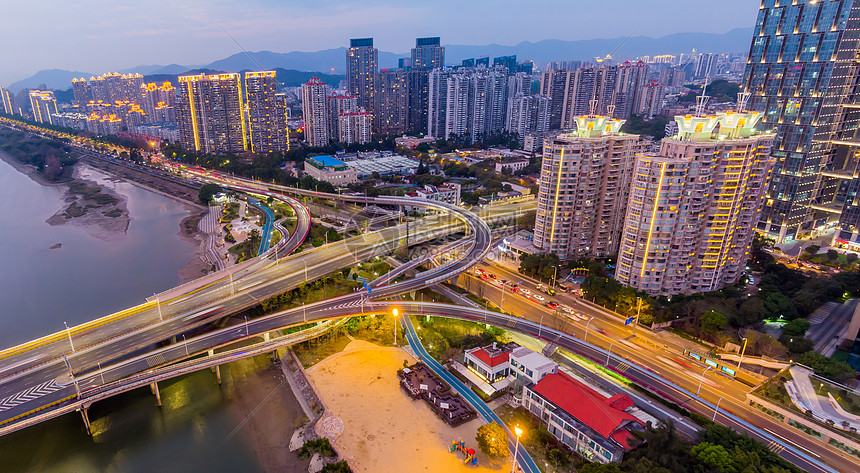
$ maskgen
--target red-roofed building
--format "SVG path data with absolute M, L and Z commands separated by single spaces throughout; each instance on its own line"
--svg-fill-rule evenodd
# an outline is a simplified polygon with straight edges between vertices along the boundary
M 494 342 L 492 345 L 466 350 L 464 356 L 466 366 L 481 377 L 486 381 L 491 384 L 508 376 L 510 366 L 509 361 L 509 357 L 512 347 L 505 345 L 498 346 Z
M 523 404 L 530 413 L 546 424 L 549 432 L 572 449 L 592 461 L 609 462 L 620 461 L 624 453 L 633 447 L 628 441 L 636 441 L 635 437 L 631 434 L 631 430 L 642 430 L 642 421 L 625 411 L 634 405 L 632 401 L 627 395 L 621 394 L 608 398 L 563 372 L 557 372 L 543 377 L 538 383 L 526 385 L 523 394 Z

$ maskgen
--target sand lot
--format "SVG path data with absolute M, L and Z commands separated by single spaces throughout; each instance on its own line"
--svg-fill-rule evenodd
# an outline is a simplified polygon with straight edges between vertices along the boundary
M 349 462 L 354 471 L 361 472 L 395 471 L 400 472 L 468 472 L 501 472 L 511 469 L 506 460 L 491 462 L 478 450 L 474 435 L 483 421 L 476 419 L 455 428 L 450 427 L 435 415 L 423 400 L 412 400 L 399 386 L 396 371 L 402 367 L 404 358 L 411 364 L 415 361 L 407 352 L 394 348 L 381 348 L 363 341 L 352 341 L 342 353 L 333 355 L 308 369 L 308 373 L 330 412 L 344 422 L 344 431 L 334 442 L 335 447 Z M 448 453 L 451 442 L 460 439 L 465 440 L 467 447 L 478 451 L 478 467 L 464 465 L 462 454 Z

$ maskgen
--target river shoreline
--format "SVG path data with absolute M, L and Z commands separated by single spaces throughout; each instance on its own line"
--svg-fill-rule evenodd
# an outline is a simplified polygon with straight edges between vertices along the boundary
M 211 266 L 204 258 L 207 234 L 202 231 L 200 223 L 210 209 L 188 200 L 196 197 L 196 190 L 176 189 L 177 195 L 171 195 L 174 183 L 157 181 L 157 176 L 142 176 L 148 183 L 136 182 L 136 172 L 96 161 L 81 161 L 75 165 L 72 179 L 61 182 L 51 182 L 41 177 L 33 166 L 23 164 L 4 152 L 0 158 L 41 186 L 56 188 L 60 195 L 60 209 L 48 219 L 50 224 L 78 227 L 91 236 L 106 241 L 124 238 L 134 215 L 129 213 L 129 198 L 113 184 L 127 183 L 141 189 L 170 199 L 179 203 L 189 214 L 181 219 L 175 233 L 177 238 L 194 244 L 194 252 L 174 258 L 188 258 L 187 264 L 179 269 L 179 284 L 201 277 L 211 271 Z M 284 471 L 306 471 L 307 460 L 298 459 L 295 453 L 288 451 L 289 433 L 303 415 L 294 394 L 283 382 L 280 370 L 275 370 L 264 356 L 255 359 L 232 363 L 224 370 L 225 382 L 222 388 L 214 390 L 224 396 L 222 402 L 230 416 L 224 419 L 232 430 L 227 437 L 238 435 L 251 446 L 258 460 L 258 466 L 267 472 Z M 82 196 L 72 194 L 70 185 L 97 187 L 104 201 L 116 200 L 105 206 L 86 208 L 96 202 L 82 202 Z M 131 422 L 133 418 L 126 406 L 109 408 L 111 422 Z M 65 214 L 73 202 L 80 202 L 77 206 L 87 210 L 82 216 L 66 218 Z M 122 216 L 110 217 L 103 214 L 112 210 L 120 211 Z M 150 442 L 157 443 L 161 439 L 153 438 Z M 176 386 L 185 382 L 183 377 Z

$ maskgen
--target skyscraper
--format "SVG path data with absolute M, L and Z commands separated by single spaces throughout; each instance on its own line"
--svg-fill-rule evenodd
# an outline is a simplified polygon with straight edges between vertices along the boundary
M 599 66 L 586 66 L 569 73 L 566 78 L 561 115 L 561 129 L 572 129 L 579 117 L 590 113 L 596 100 L 596 106 L 594 113 L 605 116 L 616 117 L 618 97 L 617 89 L 619 72 L 618 67 L 603 64 Z
M 624 121 L 602 116 L 591 115 L 578 117 L 576 131 L 547 139 L 544 143 L 539 195 L 534 238 L 534 245 L 565 260 L 580 257 L 603 257 L 615 254 L 618 250 L 621 230 L 623 226 L 635 155 L 645 149 L 645 142 L 637 135 L 630 135 L 618 132 Z
M 649 70 L 649 66 L 641 61 L 627 61 L 617 66 L 618 76 L 616 84 L 615 100 L 616 110 L 616 117 L 626 119 L 635 114 L 641 114 L 642 102 L 644 98 L 645 86 L 648 82 Z
M 377 88 L 373 116 L 374 130 L 381 135 L 395 135 L 405 133 L 410 127 L 408 122 L 409 114 L 409 100 L 410 94 L 409 85 L 411 72 L 400 70 L 386 70 L 381 71 L 377 76 L 376 83 Z
M 152 124 L 161 123 L 172 124 L 176 122 L 175 106 L 176 90 L 168 80 L 160 84 L 154 82 L 142 85 L 140 105 L 146 116 L 146 123 Z
M 481 69 L 462 68 L 457 70 L 445 69 L 437 69 L 431 72 L 429 77 L 428 108 L 428 135 L 449 140 L 453 135 L 468 142 L 479 142 L 494 134 L 504 131 L 507 108 L 507 77 L 503 68 Z
M 823 125 L 822 104 L 833 100 L 827 96 L 834 69 L 838 44 L 849 20 L 856 21 L 860 11 L 853 1 L 788 2 L 775 0 L 762 0 L 752 40 L 742 88 L 752 93 L 749 109 L 763 111 L 762 126 L 777 132 L 772 151 L 776 161 L 768 194 L 758 228 L 776 237 L 780 242 L 787 238 L 794 238 L 811 230 L 815 224 L 815 212 L 811 207 L 818 193 L 822 173 L 826 168 L 830 136 L 817 136 L 819 125 Z
M 97 77 L 91 77 L 89 83 L 90 96 L 94 102 L 112 103 L 116 101 L 126 101 L 136 103 L 140 100 L 141 87 L 143 84 L 143 76 L 136 73 L 129 74 L 107 73 Z
M 9 91 L 0 87 L 0 102 L 2 102 L 3 108 L 3 113 L 10 115 L 14 115 L 14 110 L 12 105 L 11 98 Z
M 282 141 L 284 134 L 279 128 L 281 122 L 278 118 L 277 104 L 276 100 L 277 88 L 276 75 L 275 71 L 245 72 L 245 83 L 246 101 L 248 109 L 248 126 L 251 151 L 260 154 L 267 154 L 277 151 L 285 151 L 289 149 L 289 143 Z
M 657 155 L 641 154 L 637 156 L 619 253 L 616 277 L 621 283 L 655 295 L 685 294 L 714 291 L 737 282 L 745 268 L 774 158 L 769 157 L 774 135 L 756 132 L 755 127 L 762 113 L 730 112 L 713 116 L 675 117 L 679 131 L 678 135 L 663 139 L 660 151 Z
M 370 112 L 362 111 L 348 112 L 339 114 L 337 118 L 339 122 L 338 130 L 339 130 L 338 140 L 343 144 L 363 144 L 371 142 L 372 130 L 372 116 Z
M 342 114 L 358 112 L 359 108 L 355 97 L 348 94 L 340 94 L 333 92 L 327 99 L 327 107 L 329 114 L 328 124 L 329 126 L 329 136 L 335 138 L 340 136 L 339 127 L 339 121 L 338 117 Z
M 83 110 L 85 110 L 86 106 L 90 99 L 89 88 L 86 79 L 82 78 L 79 79 L 75 78 L 72 81 L 72 85 L 74 100 L 76 105 Z
M 29 95 L 34 121 L 40 123 L 54 124 L 53 115 L 58 113 L 55 96 L 52 91 L 30 90 Z
M 542 73 L 540 79 L 540 94 L 550 98 L 551 102 L 550 122 L 549 126 L 551 130 L 560 129 L 562 126 L 563 109 L 564 111 L 566 93 L 568 86 L 569 75 L 567 70 L 561 69 L 553 69 Z M 581 110 L 580 115 L 584 114 L 586 110 Z
M 186 149 L 204 153 L 237 153 L 247 150 L 248 138 L 244 109 L 244 100 L 242 92 L 241 79 L 238 73 L 227 73 L 223 74 L 180 76 L 176 103 L 181 145 Z
M 539 133 L 549 131 L 550 108 L 550 98 L 539 95 L 524 95 L 520 94 L 508 99 L 508 115 L 506 121 L 506 131 L 517 134 L 521 143 L 529 133 Z
M 428 113 L 429 72 L 434 69 L 444 67 L 444 59 L 445 49 L 441 46 L 439 37 L 416 38 L 416 47 L 412 48 L 408 89 L 409 89 L 409 113 L 408 122 L 409 130 L 423 131 L 427 129 Z
M 326 105 L 327 90 L 326 85 L 321 80 L 316 77 L 312 77 L 308 82 L 302 85 L 302 102 L 304 129 L 305 141 L 312 147 L 318 147 L 327 146 L 330 140 L 328 120 L 329 114 Z
M 350 48 L 346 51 L 347 69 L 347 84 L 349 93 L 357 98 L 359 106 L 373 112 L 374 96 L 376 89 L 375 82 L 378 69 L 378 50 L 373 47 L 373 38 L 350 39 Z

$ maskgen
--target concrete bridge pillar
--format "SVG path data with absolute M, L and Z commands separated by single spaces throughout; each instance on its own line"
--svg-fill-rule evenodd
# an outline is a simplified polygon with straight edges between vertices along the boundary
M 84 407 L 83 406 L 80 410 L 84 423 L 87 435 L 92 435 L 91 428 L 91 424 L 89 419 L 88 418 L 88 409 Z
M 153 393 L 156 397 L 157 402 L 157 406 L 161 407 L 162 405 L 161 399 L 160 397 L 160 393 L 157 382 L 151 384 L 151 388 Z
M 215 371 L 217 380 L 217 382 L 220 386 L 222 383 L 220 369 L 220 365 L 216 365 L 215 367 Z
M 269 342 L 270 340 L 270 333 L 268 332 L 267 331 L 264 335 L 264 342 Z
M 209 350 L 208 352 L 208 356 L 214 356 L 214 350 Z M 210 371 L 215 372 L 215 368 L 214 367 L 209 369 L 212 370 Z

